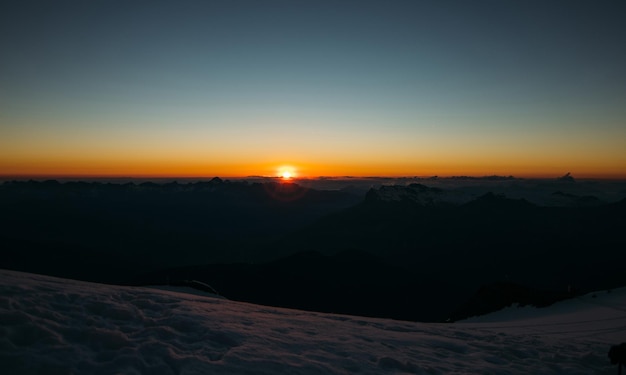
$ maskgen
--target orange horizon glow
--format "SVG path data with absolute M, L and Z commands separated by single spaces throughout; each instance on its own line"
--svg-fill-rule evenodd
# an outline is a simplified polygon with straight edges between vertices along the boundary
M 520 139 L 513 147 L 484 147 L 480 144 L 447 142 L 449 147 L 424 146 L 414 147 L 408 143 L 377 144 L 375 148 L 333 144 L 321 149 L 307 143 L 283 146 L 271 144 L 254 149 L 242 149 L 235 147 L 205 147 L 199 143 L 161 144 L 133 148 L 134 143 L 104 142 L 80 143 L 76 140 L 68 144 L 61 139 L 46 141 L 42 139 L 30 145 L 18 140 L 0 139 L 0 176 L 115 177 L 152 178 L 218 176 L 228 178 L 241 178 L 250 176 L 281 177 L 287 171 L 292 179 L 351 176 L 355 177 L 458 176 L 485 176 L 496 175 L 529 178 L 546 178 L 559 177 L 570 171 L 576 178 L 626 179 L 626 155 L 623 151 L 621 138 L 615 136 L 608 142 L 571 143 L 560 148 L 549 142 L 544 145 L 535 145 L 530 153 Z
M 99 178 L 202 178 L 218 176 L 225 178 L 244 178 L 253 176 L 294 180 L 324 177 L 432 177 L 471 176 L 476 177 L 496 175 L 524 178 L 557 178 L 569 172 L 576 178 L 617 179 L 626 179 L 626 169 L 608 165 L 600 166 L 579 164 L 575 169 L 562 162 L 544 164 L 533 162 L 528 164 L 500 161 L 499 165 L 490 165 L 486 162 L 457 164 L 440 162 L 403 164 L 383 163 L 312 163 L 301 160 L 287 162 L 227 163 L 212 163 L 204 162 L 186 163 L 181 160 L 153 160 L 139 161 L 135 160 L 121 161 L 92 160 L 81 163 L 65 161 L 53 161 L 34 163 L 24 161 L 17 163 L 9 163 L 0 159 L 0 176 L 6 179 L 10 177 L 25 178 Z
M 626 179 L 626 159 L 616 146 L 606 147 L 607 152 L 590 155 L 543 151 L 525 154 L 521 149 L 510 148 L 477 150 L 460 145 L 451 149 L 417 149 L 394 147 L 376 150 L 365 150 L 351 149 L 347 152 L 337 147 L 329 151 L 274 149 L 264 152 L 245 152 L 235 153 L 236 149 L 203 150 L 199 148 L 174 147 L 158 153 L 156 149 L 124 149 L 117 152 L 106 152 L 104 146 L 89 148 L 83 146 L 46 148 L 44 143 L 29 153 L 27 148 L 4 142 L 9 147 L 0 149 L 0 174 L 4 179 L 12 177 L 27 178 L 200 178 L 219 176 L 225 178 L 244 178 L 253 176 L 281 178 L 288 172 L 291 180 L 310 179 L 320 177 L 430 177 L 471 176 L 476 177 L 496 175 L 524 178 L 557 178 L 569 172 L 576 178 L 613 179 Z
M 116 168 L 112 166 L 101 166 L 97 168 L 66 167 L 28 168 L 0 168 L 0 178 L 36 179 L 45 178 L 180 178 L 186 179 L 219 177 L 224 178 L 248 178 L 252 177 L 275 178 L 287 180 L 326 178 L 365 178 L 369 177 L 392 178 L 412 177 L 421 178 L 437 176 L 442 178 L 456 176 L 480 177 L 497 175 L 502 176 L 513 176 L 519 178 L 554 178 L 559 177 L 569 172 L 576 178 L 597 179 L 626 179 L 626 173 L 618 173 L 610 169 L 596 170 L 579 170 L 565 167 L 541 168 L 491 168 L 467 167 L 463 168 L 453 167 L 429 168 L 425 167 L 412 169 L 399 167 L 335 166 L 328 166 L 307 164 L 297 167 L 293 164 L 285 165 L 280 165 L 241 167 L 231 165 L 211 168 L 204 168 L 197 166 L 175 166 L 161 167 L 154 165 L 144 167 L 137 165 L 131 168 Z
M 231 134 L 217 134 L 215 138 L 210 138 L 199 131 L 185 134 L 170 131 L 130 134 L 89 130 L 62 133 L 46 132 L 7 133 L 7 137 L 0 137 L 0 176 L 20 176 L 24 178 L 56 177 L 63 178 L 199 178 L 218 176 L 225 178 L 242 178 L 257 176 L 280 178 L 287 170 L 292 180 L 325 177 L 371 177 L 488 176 L 495 175 L 525 178 L 557 178 L 569 172 L 576 178 L 626 179 L 626 156 L 623 137 L 614 132 L 604 138 L 589 133 L 566 142 L 560 141 L 557 134 L 549 134 L 534 138 L 523 134 L 511 134 L 511 139 L 495 138 L 463 132 L 459 135 L 432 134 L 358 133 L 348 135 L 337 125 L 337 135 L 327 134 L 275 133 L 268 135 L 254 133 L 247 138 L 235 137 Z M 97 129 L 108 129 L 105 124 Z

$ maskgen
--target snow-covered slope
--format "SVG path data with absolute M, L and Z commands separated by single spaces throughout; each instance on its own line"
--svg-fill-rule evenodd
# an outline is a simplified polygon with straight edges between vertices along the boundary
M 491 318 L 492 322 L 465 322 L 453 324 L 427 324 L 299 311 L 234 302 L 223 299 L 147 288 L 101 285 L 9 271 L 0 270 L 0 369 L 7 374 L 293 374 L 368 374 L 397 373 L 434 374 L 470 373 L 481 374 L 614 374 L 606 355 L 610 345 L 626 340 L 625 290 L 612 291 L 611 298 L 556 306 L 536 317 L 527 317 L 522 320 Z

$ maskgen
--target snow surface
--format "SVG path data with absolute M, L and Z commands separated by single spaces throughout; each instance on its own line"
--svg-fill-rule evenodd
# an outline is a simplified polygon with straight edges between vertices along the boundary
M 510 309 L 488 316 L 454 324 L 431 324 L 308 312 L 255 305 L 206 296 L 146 288 L 103 285 L 10 271 L 0 270 L 0 369 L 7 374 L 362 374 L 406 373 L 423 374 L 613 374 L 617 371 L 609 362 L 607 353 L 610 346 L 626 340 L 626 289 L 615 290 L 611 293 L 564 302 L 546 310 Z

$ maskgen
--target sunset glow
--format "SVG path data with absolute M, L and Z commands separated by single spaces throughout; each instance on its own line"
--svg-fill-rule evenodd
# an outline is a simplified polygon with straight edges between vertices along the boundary
M 139 6 L 125 7 L 89 2 L 34 6 L 17 2 L 0 12 L 2 28 L 0 70 L 0 176 L 95 176 L 248 177 L 313 178 L 319 176 L 390 176 L 513 175 L 521 177 L 555 177 L 569 171 L 577 177 L 626 178 L 626 84 L 626 39 L 620 10 L 613 5 L 547 4 L 454 2 L 449 6 L 434 2 L 373 3 L 365 7 L 358 2 L 298 4 L 209 2 L 190 5 L 157 1 L 148 13 Z M 286 160 L 298 169 L 279 169 Z
M 290 166 L 283 166 L 278 169 L 278 176 L 284 180 L 289 180 L 295 177 L 296 177 L 295 168 Z

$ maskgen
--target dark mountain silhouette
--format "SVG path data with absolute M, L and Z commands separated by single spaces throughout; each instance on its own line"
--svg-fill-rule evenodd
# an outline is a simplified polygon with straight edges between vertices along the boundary
M 27 270 L 34 268 L 39 272 L 57 274 L 62 270 L 71 270 L 71 276 L 102 282 L 101 275 L 109 275 L 104 281 L 114 281 L 127 276 L 127 263 L 144 271 L 173 265 L 202 264 L 219 261 L 251 261 L 263 255 L 255 254 L 260 244 L 274 239 L 293 229 L 306 225 L 327 214 L 355 204 L 362 198 L 344 192 L 307 189 L 294 184 L 230 182 L 215 178 L 209 181 L 183 184 L 177 183 L 158 184 L 147 182 L 136 185 L 132 183 L 124 184 L 44 181 L 8 182 L 0 186 L 0 240 L 13 246 L 12 250 L 3 251 L 0 257 L 0 267 Z
M 527 287 L 513 283 L 507 282 L 496 282 L 481 286 L 477 292 L 466 302 L 459 306 L 450 316 L 450 321 L 455 321 L 465 319 L 474 316 L 479 316 L 514 305 L 523 306 L 546 307 L 558 301 L 571 298 L 577 295 L 574 291 L 557 291 L 541 290 Z
M 557 191 L 553 193 L 554 198 L 559 200 L 563 202 L 562 206 L 583 206 L 587 207 L 596 206 L 600 206 L 605 204 L 608 202 L 603 201 L 596 197 L 591 195 L 579 196 L 574 194 Z
M 462 206 L 462 209 L 471 211 L 473 210 L 485 212 L 495 212 L 499 211 L 502 212 L 507 211 L 522 212 L 526 212 L 536 206 L 523 199 L 510 199 L 503 195 L 499 195 L 489 192 Z
M 494 192 L 472 196 L 476 190 L 449 190 L 417 184 L 370 189 L 364 197 L 343 192 L 308 189 L 293 183 L 247 183 L 216 179 L 193 183 L 109 183 L 44 181 L 10 182 L 0 185 L 0 240 L 4 247 L 0 257 L 0 267 L 99 282 L 157 283 L 195 281 L 210 285 L 228 298 L 287 307 L 416 320 L 438 320 L 498 308 L 513 302 L 540 304 L 571 289 L 583 292 L 626 285 L 625 257 L 626 199 L 607 204 L 586 196 L 577 196 L 555 181 L 548 182 L 548 188 L 558 187 L 557 198 L 576 201 L 565 205 L 542 206 Z M 483 289 L 496 282 L 506 286 L 495 288 Z
M 413 183 L 406 186 L 393 185 L 387 186 L 383 186 L 378 189 L 370 189 L 366 195 L 365 200 L 368 201 L 404 201 L 424 205 L 434 205 L 443 202 L 444 196 L 444 190 L 437 188 L 431 188 L 421 184 Z
M 570 172 L 569 172 L 564 175 L 556 179 L 560 182 L 575 183 L 576 181 L 573 176 L 571 176 Z
M 440 321 L 446 318 L 457 305 L 459 300 L 467 298 L 471 292 L 460 285 L 452 285 L 443 280 L 432 279 L 419 276 L 404 268 L 390 265 L 378 257 L 359 251 L 345 251 L 332 256 L 326 256 L 318 252 L 301 252 L 264 264 L 218 264 L 167 269 L 142 275 L 130 281 L 130 285 L 151 285 L 169 283 L 178 283 L 182 280 L 197 280 L 212 286 L 227 298 L 261 304 L 317 311 L 424 321 Z
M 445 273 L 451 278 L 465 281 L 477 288 L 484 283 L 499 280 L 509 280 L 532 287 L 563 290 L 569 285 L 584 288 L 603 288 L 618 282 L 626 282 L 620 267 L 613 261 L 625 259 L 619 249 L 626 248 L 626 241 L 619 228 L 626 227 L 626 212 L 622 202 L 593 207 L 543 207 L 534 205 L 522 199 L 512 199 L 489 193 L 465 204 L 436 206 L 411 200 L 378 200 L 379 194 L 371 191 L 362 203 L 338 213 L 330 215 L 278 242 L 273 249 L 276 253 L 288 251 L 293 245 L 330 254 L 353 248 L 377 254 L 392 264 L 409 268 L 428 277 Z

